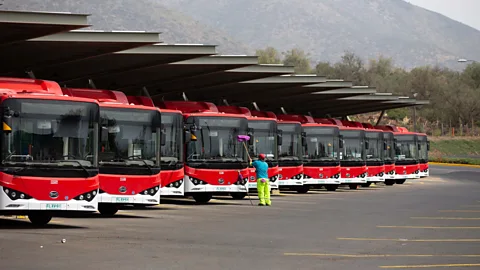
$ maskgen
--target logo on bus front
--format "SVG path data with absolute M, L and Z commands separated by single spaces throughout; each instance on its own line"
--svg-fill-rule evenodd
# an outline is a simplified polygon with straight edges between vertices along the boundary
M 49 194 L 50 198 L 54 199 L 58 198 L 59 195 L 58 192 L 54 191 L 51 191 Z
M 124 193 L 128 190 L 127 189 L 125 186 L 121 186 L 119 189 L 119 192 Z
M 225 179 L 221 178 L 218 180 L 219 184 L 223 184 L 224 182 L 224 180 Z

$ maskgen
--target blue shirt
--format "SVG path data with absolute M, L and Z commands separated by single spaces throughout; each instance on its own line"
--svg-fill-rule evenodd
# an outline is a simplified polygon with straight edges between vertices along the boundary
M 257 160 L 255 162 L 254 160 L 251 164 L 256 170 L 256 178 L 259 179 L 263 178 L 268 179 L 268 165 L 265 161 Z

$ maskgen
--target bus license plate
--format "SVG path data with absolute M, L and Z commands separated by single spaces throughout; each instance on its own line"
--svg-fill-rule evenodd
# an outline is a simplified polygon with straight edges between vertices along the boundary
M 130 198 L 126 197 L 116 197 L 116 202 L 119 203 L 126 203 L 130 202 Z
M 63 204 L 56 203 L 52 203 L 50 204 L 46 204 L 46 209 L 53 210 L 61 210 L 63 205 Z
M 216 187 L 216 190 L 219 191 L 227 191 L 227 187 Z

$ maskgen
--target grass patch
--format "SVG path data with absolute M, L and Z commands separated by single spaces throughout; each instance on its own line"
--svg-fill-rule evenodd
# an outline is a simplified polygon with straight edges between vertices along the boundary
M 478 164 L 475 162 L 480 162 L 480 138 L 476 137 L 456 137 L 452 138 L 446 137 L 430 137 L 430 143 L 431 147 L 429 155 L 431 161 L 443 162 L 465 164 Z

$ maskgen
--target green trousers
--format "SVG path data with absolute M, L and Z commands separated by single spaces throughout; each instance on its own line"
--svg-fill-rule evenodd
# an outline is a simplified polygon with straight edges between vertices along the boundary
M 264 184 L 261 180 L 262 179 L 257 179 L 257 189 L 259 200 L 261 205 L 271 205 L 270 194 L 270 184 L 268 179 L 267 178 Z

